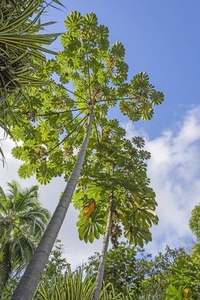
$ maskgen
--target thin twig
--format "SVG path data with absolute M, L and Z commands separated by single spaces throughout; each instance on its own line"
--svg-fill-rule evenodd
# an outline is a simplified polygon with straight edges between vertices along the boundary
M 94 122 L 96 134 L 98 142 L 99 143 L 98 131 L 97 128 L 96 121 L 95 112 L 94 115 Z
M 97 101 L 97 102 L 110 101 L 115 100 L 116 101 L 125 100 L 129 100 L 132 98 L 130 97 L 124 97 L 126 98 L 121 98 L 113 99 L 115 98 L 111 99 L 106 99 L 102 100 L 104 99 L 98 100 Z
M 66 90 L 76 96 L 77 96 L 85 101 L 84 103 L 88 101 L 89 100 L 87 100 L 81 96 L 77 94 L 74 92 L 73 92 L 66 88 Z
M 130 100 L 133 98 L 129 97 L 124 97 L 126 98 L 119 98 L 115 99 L 117 98 L 113 99 L 115 98 L 111 99 L 104 99 L 96 100 L 96 103 L 101 102 L 112 101 L 116 100 L 114 101 L 126 100 Z M 78 103 L 84 103 L 86 102 L 81 102 L 81 101 Z M 99 92 L 100 87 L 98 90 Z
M 88 70 L 88 74 L 89 88 L 89 92 L 90 102 L 91 100 L 91 94 L 90 81 L 90 75 L 89 66 L 88 55 L 87 53 L 87 58 Z
M 85 111 L 83 110 L 87 109 L 87 106 L 86 108 L 78 109 L 79 108 L 71 110 L 67 110 L 59 112 L 55 112 L 47 113 L 36 115 L 36 117 L 39 116 L 46 116 L 51 115 L 60 114 L 68 112 L 77 111 Z
M 73 144 L 77 137 L 84 125 L 86 121 L 86 119 L 85 119 L 82 125 L 82 127 L 81 125 L 77 133 L 72 141 L 71 146 L 70 144 L 70 148 L 72 148 Z
M 53 151 L 53 150 L 59 146 L 73 133 L 76 129 L 86 118 L 87 116 L 88 118 L 88 113 L 75 127 L 64 139 L 55 146 L 49 150 L 46 154 L 46 155 Z

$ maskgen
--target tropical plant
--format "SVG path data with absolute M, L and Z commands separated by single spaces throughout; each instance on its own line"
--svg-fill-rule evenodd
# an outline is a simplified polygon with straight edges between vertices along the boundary
M 92 13 L 83 17 L 77 12 L 72 12 L 65 22 L 68 32 L 62 35 L 61 41 L 65 49 L 57 55 L 57 61 L 51 60 L 38 70 L 39 76 L 48 78 L 55 70 L 59 76 L 62 84 L 72 83 L 75 90 L 71 91 L 61 84 L 57 85 L 52 83 L 51 87 L 47 86 L 40 89 L 29 88 L 28 91 L 34 105 L 31 111 L 24 111 L 23 103 L 18 109 L 18 113 L 24 117 L 27 127 L 26 131 L 16 127 L 12 130 L 13 138 L 23 140 L 23 145 L 14 148 L 12 152 L 15 157 L 26 161 L 19 169 L 19 175 L 24 178 L 35 174 L 40 183 L 46 184 L 55 176 L 60 176 L 64 173 L 66 179 L 69 179 L 67 186 L 61 198 L 47 230 L 26 271 L 23 278 L 12 299 L 31 299 L 30 290 L 35 290 L 42 272 L 67 211 L 80 174 L 89 140 L 91 135 L 89 152 L 93 150 L 93 146 L 98 140 L 98 122 L 104 122 L 109 106 L 114 106 L 119 99 L 121 110 L 134 121 L 141 119 L 151 119 L 153 112 L 153 105 L 159 105 L 163 100 L 163 94 L 155 91 L 154 87 L 149 83 L 149 79 L 146 73 L 136 74 L 130 84 L 124 82 L 127 78 L 128 67 L 124 60 L 125 51 L 122 43 L 116 43 L 109 49 L 108 32 L 107 27 L 98 24 L 97 16 Z M 81 149 L 75 164 L 75 155 L 72 155 L 74 149 Z M 124 100 L 128 100 L 129 110 L 128 114 Z M 71 100 L 67 92 L 72 93 L 74 97 Z M 75 117 L 74 112 L 79 112 Z
M 49 282 L 49 286 L 44 287 L 41 283 L 38 290 L 39 298 L 35 299 L 45 300 L 50 299 L 55 300 L 59 299 L 82 300 L 90 300 L 94 289 L 94 280 L 91 278 L 89 278 L 90 270 L 88 270 L 87 274 L 84 274 L 80 266 L 76 271 L 72 272 L 69 264 L 64 275 L 60 272 L 53 277 L 51 282 Z M 101 294 L 102 295 L 106 288 L 104 288 Z M 59 276 L 57 280 L 57 275 Z
M 72 274 L 70 266 L 68 266 L 68 269 L 64 276 L 60 275 L 62 276 L 59 279 L 58 285 L 54 285 L 54 287 L 52 291 L 51 289 L 40 291 L 40 297 L 44 297 L 45 300 L 50 298 L 51 297 L 52 299 L 56 299 L 60 296 L 60 299 L 91 299 L 91 295 L 93 290 L 94 283 L 93 285 L 91 278 L 89 282 L 88 281 L 88 274 L 86 274 L 86 275 L 83 282 L 82 281 L 83 274 L 81 268 L 80 268 Z
M 40 284 L 35 295 L 34 294 L 34 299 L 41 300 L 41 297 L 39 292 L 41 289 L 44 290 L 48 291 L 52 290 L 53 286 L 58 285 L 59 287 L 60 282 L 61 274 L 65 274 L 64 273 L 70 264 L 68 264 L 66 259 L 63 255 L 64 250 L 63 246 L 60 242 L 62 241 L 58 240 L 57 240 L 46 264 L 45 267 L 44 271 L 40 280 Z
M 131 292 L 135 299 L 157 299 L 164 300 L 166 296 L 166 290 L 169 285 L 169 279 L 173 274 L 171 267 L 175 267 L 177 262 L 182 259 L 188 259 L 189 255 L 186 252 L 184 248 L 178 248 L 173 249 L 168 246 L 167 245 L 164 253 L 160 252 L 154 257 L 150 254 L 145 256 L 143 251 L 138 253 L 138 257 L 136 261 L 136 266 L 135 270 L 136 274 L 136 283 Z
M 1 15 L 0 24 L 0 127 L 4 130 L 6 135 L 11 134 L 9 129 L 12 127 L 15 122 L 22 122 L 18 115 L 14 114 L 14 110 L 17 106 L 20 99 L 24 99 L 25 106 L 30 109 L 32 104 L 28 96 L 23 93 L 23 89 L 29 86 L 40 86 L 46 84 L 42 79 L 34 75 L 38 65 L 42 65 L 46 59 L 44 54 L 42 52 L 54 54 L 55 55 L 57 53 L 47 48 L 56 38 L 60 34 L 38 34 L 39 31 L 43 30 L 45 26 L 53 24 L 56 22 L 50 22 L 43 24 L 40 23 L 40 18 L 43 13 L 45 8 L 53 2 L 62 5 L 59 1 L 52 0 L 50 4 L 48 4 L 43 0 L 2 0 L 0 11 Z M 0 152 L 4 163 L 5 158 L 1 147 Z
M 56 55 L 55 54 L 57 53 L 43 46 L 44 45 L 49 45 L 57 38 L 58 34 L 38 34 L 38 32 L 48 25 L 54 24 L 56 22 L 49 22 L 45 24 L 41 24 L 39 20 L 44 10 L 46 5 L 44 0 L 28 0 L 24 1 L 8 0 L 3 0 L 1 4 L 0 37 L 0 74 L 1 90 L 0 88 L 1 105 L 7 105 L 3 103 L 6 95 L 12 94 L 13 90 L 24 87 L 28 85 L 36 85 L 41 84 L 41 79 L 33 77 L 33 70 L 37 63 L 41 64 L 45 60 L 45 56 L 40 51 Z M 61 4 L 58 0 L 53 2 Z
M 64 274 L 57 272 L 52 279 L 50 283 L 48 280 L 48 289 L 46 284 L 45 288 L 41 283 L 37 292 L 38 297 L 34 296 L 33 300 L 45 300 L 49 299 L 53 300 L 62 299 L 60 300 L 66 299 L 75 300 L 73 299 L 80 300 L 91 300 L 92 293 L 94 289 L 94 284 L 95 280 L 90 275 L 90 269 L 88 269 L 87 274 L 84 273 L 82 268 L 78 267 L 73 273 L 71 270 L 70 265 L 68 265 L 67 269 Z M 109 282 L 108 284 L 103 286 L 100 295 L 99 300 L 117 299 L 120 300 L 133 300 L 132 296 L 124 296 L 123 293 L 116 293 L 113 287 Z
M 169 276 L 169 282 L 168 286 L 166 290 L 166 299 L 200 299 L 200 270 L 199 272 L 200 264 L 199 260 L 200 254 L 200 223 L 199 219 L 200 215 L 200 203 L 193 208 L 189 222 L 189 226 L 191 230 L 195 235 L 197 240 L 191 249 L 189 255 L 182 257 L 176 261 L 174 265 L 169 267 L 170 273 L 171 271 L 171 276 Z
M 112 285 L 107 289 L 109 290 L 112 286 L 117 294 L 118 293 L 122 292 L 124 296 L 128 296 L 128 287 L 130 291 L 136 285 L 138 280 L 136 270 L 136 252 L 135 247 L 131 246 L 124 242 L 121 242 L 117 248 L 111 249 L 108 250 L 106 258 L 104 274 L 103 279 L 105 284 L 111 283 Z M 87 272 L 90 267 L 92 275 L 97 273 L 100 259 L 100 254 L 96 252 L 93 256 L 89 257 L 87 263 L 84 264 L 84 268 Z
M 77 224 L 79 232 L 79 236 L 81 240 L 93 242 L 94 237 L 99 238 L 100 234 L 104 233 L 104 243 L 97 276 L 97 282 L 94 293 L 98 294 L 93 299 L 98 299 L 103 279 L 103 273 L 108 245 L 110 235 L 113 248 L 118 246 L 117 238 L 121 235 L 121 230 L 120 225 L 122 225 L 124 232 L 124 236 L 135 246 L 143 247 L 143 245 L 151 240 L 151 234 L 149 230 L 153 223 L 157 225 L 158 219 L 155 212 L 157 204 L 155 200 L 155 193 L 149 186 L 149 180 L 147 177 L 145 160 L 150 157 L 150 153 L 144 150 L 144 139 L 137 137 L 133 138 L 134 147 L 129 140 L 125 139 L 125 129 L 118 127 L 118 123 L 115 121 L 108 121 L 102 131 L 102 138 L 99 142 L 93 155 L 87 161 L 87 172 L 83 168 L 83 174 L 80 178 L 77 189 L 73 198 L 75 207 L 81 210 Z
M 60 240 L 56 240 L 56 241 L 50 255 L 46 265 L 40 281 L 40 286 L 42 286 L 45 290 L 50 284 L 54 284 L 55 282 L 51 282 L 53 278 L 56 278 L 56 282 L 57 284 L 60 274 L 65 272 L 68 265 L 66 258 L 63 256 L 64 252 L 64 250 L 63 245 L 62 245 Z M 10 300 L 10 298 L 14 290 L 17 286 L 20 280 L 22 274 L 18 274 L 18 275 L 14 277 L 10 277 L 5 287 L 2 295 L 2 299 L 6 300 Z M 38 287 L 37 291 L 34 296 L 34 300 L 41 300 L 38 290 L 40 288 Z
M 172 295 L 176 300 L 175 296 L 179 297 L 181 299 L 186 298 L 184 299 L 189 299 L 198 300 L 200 296 L 200 263 L 198 262 L 194 262 L 190 259 L 182 259 L 177 262 L 175 266 L 170 268 L 172 272 L 172 276 L 169 277 L 170 284 L 167 288 L 166 293 L 166 299 L 172 299 Z
M 2 188 L 0 188 L 0 291 L 2 292 L 3 289 L 10 276 L 18 275 L 24 268 L 30 259 L 43 232 L 50 216 L 48 211 L 40 206 L 38 199 L 38 186 L 34 186 L 28 189 L 22 190 L 14 180 L 12 183 L 8 183 L 9 189 L 9 193 L 5 194 Z
M 116 294 L 122 292 L 124 296 L 130 297 L 135 300 L 148 299 L 155 299 L 164 300 L 166 296 L 166 290 L 170 283 L 169 277 L 176 274 L 173 270 L 176 266 L 178 261 L 183 259 L 188 261 L 189 256 L 183 248 L 171 249 L 168 245 L 163 253 L 159 252 L 154 258 L 151 254 L 144 254 L 144 249 L 129 247 L 131 246 L 121 243 L 117 248 L 108 250 L 105 267 L 104 278 L 104 284 L 112 283 L 113 288 Z M 90 257 L 84 267 L 87 271 L 90 267 L 92 275 L 97 273 L 100 259 L 100 253 L 96 253 L 91 257 Z
M 61 241 L 57 241 L 55 246 L 46 265 L 38 288 L 33 300 L 56 299 L 91 299 L 91 294 L 94 289 L 95 276 L 92 276 L 91 270 L 92 266 L 87 268 L 87 272 L 85 273 L 85 268 L 79 266 L 73 273 L 71 270 L 70 264 L 67 264 L 66 259 L 62 258 L 63 252 L 63 248 L 61 244 L 57 243 Z M 103 285 L 100 299 L 126 299 L 122 293 L 117 292 L 113 287 L 112 283 L 108 283 Z
M 196 242 L 194 244 L 192 248 L 191 256 L 196 260 L 198 261 L 200 256 L 200 204 L 199 204 L 197 205 L 196 205 L 194 209 L 193 209 L 191 213 L 191 217 L 189 221 L 189 226 L 193 234 L 195 234 L 196 238 Z

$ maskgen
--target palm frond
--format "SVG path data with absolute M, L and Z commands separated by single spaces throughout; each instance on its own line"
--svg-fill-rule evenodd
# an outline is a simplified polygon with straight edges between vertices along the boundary
M 41 62 L 46 60 L 44 53 L 57 54 L 56 52 L 48 48 L 49 46 L 60 34 L 39 34 L 38 32 L 44 29 L 45 26 L 54 24 L 53 21 L 42 24 L 40 22 L 40 18 L 48 5 L 52 6 L 52 3 L 63 6 L 59 1 L 53 0 L 50 4 L 43 0 L 34 0 L 24 1 L 10 0 L 9 2 L 2 0 L 1 2 L 0 15 L 0 127 L 4 129 L 8 135 L 10 132 L 10 126 L 20 121 L 19 116 L 15 116 L 12 111 L 13 103 L 17 105 L 19 98 L 23 98 L 31 107 L 31 102 L 27 95 L 24 95 L 23 90 L 25 87 L 32 86 L 37 87 L 45 85 L 49 83 L 34 75 L 37 64 L 41 65 Z M 4 163 L 5 159 L 3 150 L 0 146 L 1 161 Z
M 42 52 L 56 55 L 56 52 L 45 47 L 51 44 L 60 34 L 38 34 L 38 31 L 42 30 L 44 26 L 53 24 L 53 21 L 42 25 L 38 21 L 44 10 L 41 6 L 41 1 L 31 0 L 23 10 L 18 10 L 15 5 L 12 9 L 2 11 L 3 18 L 1 22 L 2 24 L 0 31 L 0 62 L 1 74 L 0 78 L 1 84 L 1 91 L 0 95 L 1 97 L 8 93 L 10 89 L 14 89 L 25 86 L 29 81 L 29 84 L 33 83 L 41 84 L 39 78 L 35 81 L 31 76 L 23 82 L 23 76 L 31 75 L 32 68 L 34 64 L 32 59 L 33 57 L 39 62 L 45 60 L 45 56 Z M 36 14 L 34 18 L 30 19 L 35 12 Z M 24 69 L 28 69 L 25 74 Z
M 11 183 L 8 183 L 9 191 L 6 195 L 0 186 L 0 273 L 7 264 L 9 266 L 8 270 L 9 276 L 7 276 L 5 280 L 12 274 L 19 274 L 23 269 L 30 259 L 35 249 L 36 244 L 45 228 L 50 215 L 46 209 L 41 208 L 37 197 L 38 195 L 38 187 L 34 186 L 29 189 L 22 189 L 16 181 L 12 181 Z M 9 244 L 9 249 L 5 247 Z
M 7 200 L 6 197 L 6 196 L 1 186 L 0 189 L 0 210 L 1 210 L 5 211 L 6 209 L 5 205 Z

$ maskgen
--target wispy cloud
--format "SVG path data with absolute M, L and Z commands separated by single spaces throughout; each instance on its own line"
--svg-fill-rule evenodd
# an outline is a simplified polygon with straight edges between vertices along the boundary
M 200 155 L 199 149 L 200 143 L 200 107 L 195 108 L 187 111 L 186 115 L 182 117 L 182 121 L 180 121 L 175 124 L 170 124 L 167 130 L 163 132 L 160 136 L 152 140 L 143 132 L 134 131 L 134 127 L 131 123 L 123 124 L 126 129 L 129 138 L 134 135 L 144 136 L 146 141 L 146 149 L 151 152 L 151 159 L 148 163 L 148 175 L 151 180 L 151 185 L 155 190 L 157 197 L 156 197 L 158 204 L 157 213 L 159 217 L 159 225 L 152 228 L 153 240 L 145 249 L 154 253 L 158 251 L 163 251 L 167 243 L 174 247 L 185 246 L 185 240 L 189 239 L 193 236 L 189 228 L 188 224 L 192 209 L 200 202 L 200 163 L 199 165 Z

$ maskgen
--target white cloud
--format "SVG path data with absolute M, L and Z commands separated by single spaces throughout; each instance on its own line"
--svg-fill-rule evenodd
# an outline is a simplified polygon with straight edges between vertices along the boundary
M 185 246 L 185 240 L 194 237 L 191 233 L 188 224 L 192 209 L 200 202 L 200 166 L 199 162 L 200 158 L 199 150 L 200 142 L 200 106 L 187 112 L 182 121 L 172 125 L 158 137 L 152 140 L 145 134 L 146 145 L 146 149 L 151 152 L 151 159 L 148 163 L 148 175 L 151 180 L 151 185 L 155 190 L 157 197 L 156 197 L 158 204 L 157 213 L 159 217 L 159 225 L 152 227 L 153 241 L 146 246 L 146 250 L 153 252 L 154 254 L 158 251 L 164 251 L 166 244 L 174 247 Z M 129 123 L 124 126 L 128 129 L 127 133 L 129 138 L 135 135 L 141 135 L 141 132 L 136 132 L 133 125 Z

